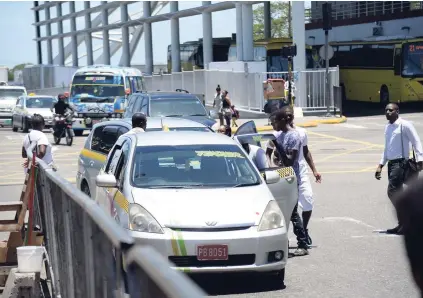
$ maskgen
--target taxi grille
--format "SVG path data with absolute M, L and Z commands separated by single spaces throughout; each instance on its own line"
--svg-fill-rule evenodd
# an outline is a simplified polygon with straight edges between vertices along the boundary
M 255 254 L 242 254 L 238 255 L 229 255 L 227 260 L 198 261 L 196 256 L 171 256 L 167 259 L 175 264 L 176 267 L 209 267 L 232 266 L 242 266 L 251 265 L 255 263 Z
M 232 227 L 214 228 L 172 228 L 170 229 L 175 230 L 187 232 L 222 232 L 235 231 L 246 230 L 250 228 L 252 226 L 244 226 L 240 227 Z

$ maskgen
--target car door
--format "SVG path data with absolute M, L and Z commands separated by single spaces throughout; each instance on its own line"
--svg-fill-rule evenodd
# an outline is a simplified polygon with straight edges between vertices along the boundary
M 14 109 L 13 117 L 13 121 L 15 124 L 15 126 L 23 127 L 23 118 L 22 116 L 25 109 L 25 102 L 23 97 L 20 97 L 17 101 L 16 105 Z
M 97 187 L 97 192 L 96 201 L 105 212 L 110 215 L 111 213 L 111 204 L 110 202 L 114 197 L 117 190 L 116 188 Z M 116 168 L 117 168 L 120 157 L 122 152 L 121 148 L 122 140 L 119 140 L 114 146 L 111 151 L 109 155 L 105 166 L 100 170 L 99 174 L 107 173 L 108 174 L 114 174 Z

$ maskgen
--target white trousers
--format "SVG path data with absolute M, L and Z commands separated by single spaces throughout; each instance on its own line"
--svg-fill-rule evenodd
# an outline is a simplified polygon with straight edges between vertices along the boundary
M 299 186 L 299 205 L 303 211 L 312 211 L 314 202 L 313 195 L 313 193 L 310 180 L 308 173 L 301 173 L 300 178 L 301 176 L 301 180 Z

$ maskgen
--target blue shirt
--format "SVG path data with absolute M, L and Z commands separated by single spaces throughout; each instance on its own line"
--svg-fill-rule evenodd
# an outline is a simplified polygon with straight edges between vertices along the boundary
M 281 154 L 286 155 L 289 159 L 292 155 L 294 150 L 298 151 L 297 152 L 297 156 L 292 165 L 293 168 L 297 178 L 297 182 L 299 183 L 300 179 L 300 172 L 299 159 L 301 143 L 301 137 L 298 131 L 294 130 L 291 130 L 285 133 L 283 131 L 277 138 L 276 140 L 278 144 L 282 151 Z

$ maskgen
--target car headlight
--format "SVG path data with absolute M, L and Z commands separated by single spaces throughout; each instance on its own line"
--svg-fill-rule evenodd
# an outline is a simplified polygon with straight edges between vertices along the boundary
M 280 228 L 284 226 L 284 219 L 285 221 L 283 214 L 276 201 L 270 201 L 267 206 L 263 214 L 258 227 L 258 231 L 263 231 L 275 229 Z
M 146 210 L 138 204 L 130 204 L 129 209 L 129 227 L 131 230 L 150 233 L 154 233 L 163 234 L 164 232 L 160 225 L 154 217 Z

